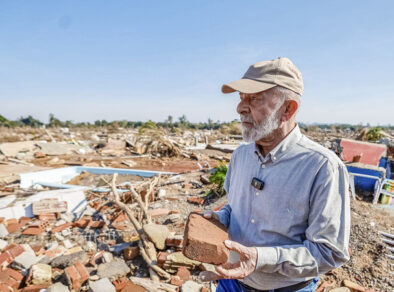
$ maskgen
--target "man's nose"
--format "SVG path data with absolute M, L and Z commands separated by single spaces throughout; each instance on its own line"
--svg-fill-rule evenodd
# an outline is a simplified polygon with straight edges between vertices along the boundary
M 238 114 L 242 114 L 249 113 L 250 111 L 250 110 L 249 106 L 247 102 L 243 100 L 241 100 L 238 105 L 237 108 L 237 112 Z

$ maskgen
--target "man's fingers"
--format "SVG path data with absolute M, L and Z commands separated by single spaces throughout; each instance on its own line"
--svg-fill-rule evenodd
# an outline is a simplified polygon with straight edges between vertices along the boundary
M 238 253 L 242 256 L 248 253 L 249 252 L 249 248 L 242 245 L 234 241 L 226 240 L 224 242 L 226 246 L 227 247 L 231 250 L 232 250 Z
M 240 262 L 233 263 L 227 262 L 223 264 L 222 263 L 221 267 L 227 270 L 232 269 L 238 268 L 240 266 Z
M 221 266 L 220 266 L 215 267 L 215 268 L 219 275 L 225 278 L 236 279 L 243 278 L 246 276 L 244 268 L 241 266 L 236 267 L 238 268 L 229 269 L 225 269 L 225 268 Z
M 204 282 L 213 281 L 217 280 L 221 278 L 217 273 L 210 271 L 204 271 L 199 274 L 199 276 L 200 280 Z
M 209 210 L 208 211 L 204 211 L 203 214 L 204 218 L 205 218 L 209 219 L 213 217 L 213 211 Z
M 208 219 L 212 219 L 219 220 L 219 219 L 218 215 L 214 212 L 210 210 L 206 210 L 208 211 L 204 211 L 203 214 L 204 218 Z

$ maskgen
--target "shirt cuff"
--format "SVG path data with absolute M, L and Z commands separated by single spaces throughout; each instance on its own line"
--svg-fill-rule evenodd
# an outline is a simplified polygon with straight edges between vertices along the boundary
M 229 215 L 227 210 L 225 210 L 221 209 L 221 210 L 214 212 L 218 215 L 220 223 L 221 223 L 228 228 L 229 222 Z
M 257 270 L 265 267 L 266 266 L 272 266 L 270 267 L 277 265 L 278 260 L 278 256 L 277 249 L 274 247 L 256 247 L 257 251 L 257 261 L 255 270 Z

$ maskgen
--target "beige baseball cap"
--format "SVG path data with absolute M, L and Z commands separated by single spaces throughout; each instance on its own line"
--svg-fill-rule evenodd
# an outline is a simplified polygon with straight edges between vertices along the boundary
M 250 66 L 247 71 L 241 79 L 227 83 L 222 86 L 222 93 L 231 93 L 237 91 L 244 93 L 251 94 L 261 92 L 279 85 L 302 95 L 303 89 L 303 85 L 302 74 L 294 64 L 288 58 L 280 57 L 273 60 L 259 62 Z

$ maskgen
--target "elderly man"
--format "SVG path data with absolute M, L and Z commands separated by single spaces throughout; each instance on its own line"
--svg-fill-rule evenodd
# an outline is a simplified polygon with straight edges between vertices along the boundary
M 316 291 L 318 276 L 340 266 L 349 259 L 348 248 L 350 221 L 348 175 L 345 166 L 334 153 L 305 137 L 300 131 L 295 119 L 303 89 L 302 74 L 288 58 L 279 58 L 271 61 L 260 62 L 250 66 L 242 79 L 225 84 L 222 88 L 223 93 L 239 92 L 240 100 L 237 110 L 242 122 L 242 134 L 245 141 L 252 143 L 240 147 L 233 153 L 226 177 L 225 186 L 228 196 L 228 204 L 217 212 L 206 211 L 203 216 L 216 218 L 227 227 L 231 241 L 224 242 L 228 248 L 239 255 L 237 260 L 216 267 L 216 273 L 208 272 L 201 273 L 200 278 L 205 281 L 220 279 L 217 291 L 274 291 L 279 292 L 302 291 Z

